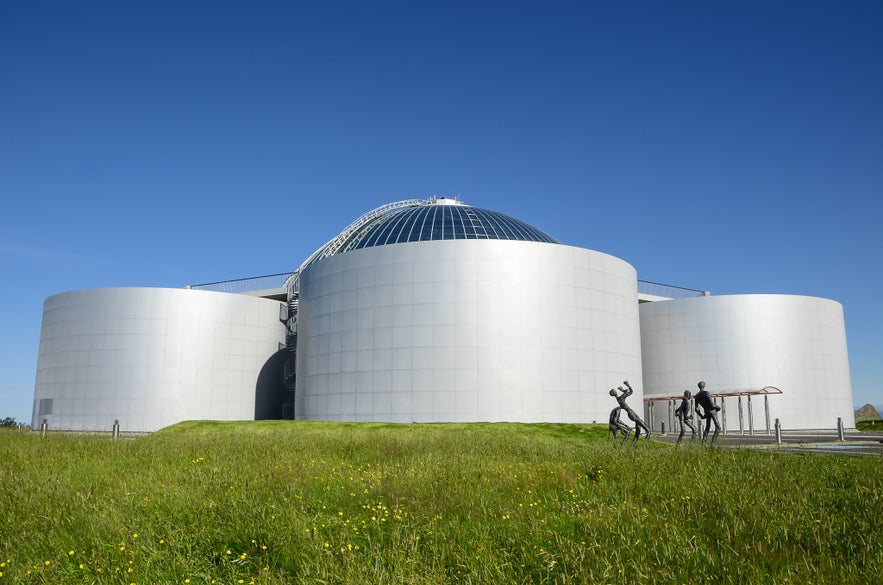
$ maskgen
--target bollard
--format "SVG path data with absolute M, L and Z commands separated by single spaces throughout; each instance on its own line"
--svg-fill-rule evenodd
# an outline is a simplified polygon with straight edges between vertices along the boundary
M 119 437 L 120 428 L 118 419 L 117 418 L 114 422 L 112 433 L 112 438 L 114 439 L 118 439 Z
M 775 432 L 775 436 L 777 445 L 781 445 L 782 441 L 781 426 L 779 418 L 775 418 L 775 426 L 774 424 Z
M 665 427 L 665 421 L 662 421 L 661 424 L 661 434 L 664 435 L 666 434 Z
M 41 436 L 44 437 L 46 436 L 46 433 L 48 429 L 48 420 L 43 418 L 41 426 Z
M 841 417 L 837 417 L 837 422 L 838 440 L 841 441 L 845 441 L 845 436 L 843 423 Z

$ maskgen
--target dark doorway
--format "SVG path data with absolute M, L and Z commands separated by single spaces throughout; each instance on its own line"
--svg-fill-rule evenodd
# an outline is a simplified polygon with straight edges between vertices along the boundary
M 292 355 L 286 348 L 278 351 L 266 361 L 259 374 L 257 381 L 255 395 L 255 420 L 268 420 L 289 419 L 293 418 L 290 408 L 284 408 L 285 403 L 291 403 L 292 399 L 291 392 L 284 387 L 284 365 L 286 361 Z

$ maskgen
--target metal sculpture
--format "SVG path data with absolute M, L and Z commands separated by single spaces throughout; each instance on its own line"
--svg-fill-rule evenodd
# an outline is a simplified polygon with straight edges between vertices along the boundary
M 620 413 L 622 409 L 619 405 L 610 412 L 609 421 L 609 429 L 612 434 L 614 447 L 617 447 L 617 434 L 621 433 L 622 439 L 619 445 L 620 447 L 628 440 L 628 436 L 632 429 L 620 420 Z
M 645 441 L 649 439 L 650 435 L 650 430 L 638 414 L 626 403 L 626 399 L 633 394 L 633 390 L 628 381 L 624 381 L 625 390 L 622 386 L 618 387 L 619 395 L 615 389 L 610 390 L 609 395 L 615 398 L 621 409 L 625 411 L 628 418 L 635 423 L 635 434 L 633 438 L 633 444 L 635 444 L 640 436 L 642 428 L 645 433 Z
M 698 382 L 699 391 L 695 397 L 696 406 L 701 418 L 706 420 L 704 430 L 701 434 L 701 442 L 705 444 L 712 422 L 714 423 L 715 429 L 710 444 L 713 445 L 720 431 L 720 424 L 717 418 L 717 413 L 721 408 L 714 404 L 708 391 L 704 390 L 706 385 L 704 381 Z
M 690 402 L 692 395 L 690 391 L 686 390 L 683 395 L 682 401 L 676 409 L 675 414 L 680 424 L 680 432 L 676 442 L 676 446 L 680 444 L 685 433 L 686 427 L 689 427 L 691 431 L 691 441 L 694 441 L 696 436 L 696 430 L 691 421 L 692 417 L 690 411 Z

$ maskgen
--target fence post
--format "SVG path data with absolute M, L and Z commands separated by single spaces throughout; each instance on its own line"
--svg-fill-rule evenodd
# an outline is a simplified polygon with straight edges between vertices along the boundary
M 754 435 L 754 428 L 753 413 L 751 396 L 750 393 L 747 397 L 748 422 L 749 426 L 749 435 Z
M 728 431 L 727 430 L 726 402 L 725 397 L 721 397 L 721 417 L 722 433 L 726 435 Z
M 740 394 L 738 397 L 738 409 L 739 419 L 740 435 L 744 435 L 744 427 L 743 412 L 742 397 Z
M 770 423 L 770 414 L 768 401 L 768 397 L 765 393 L 764 398 L 765 420 L 766 425 L 767 435 L 771 434 Z

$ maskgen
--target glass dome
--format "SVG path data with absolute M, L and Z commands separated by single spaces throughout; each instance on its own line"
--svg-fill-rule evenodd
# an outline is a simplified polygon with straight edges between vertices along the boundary
M 473 207 L 448 199 L 438 199 L 422 204 L 393 210 L 369 222 L 351 234 L 338 251 L 346 251 L 399 243 L 438 240 L 477 239 L 494 239 L 559 243 L 541 230 L 522 221 L 501 213 Z
M 455 199 L 442 197 L 425 200 L 408 200 L 390 203 L 363 214 L 335 237 L 317 250 L 290 276 L 285 285 L 290 291 L 297 291 L 300 272 L 315 261 L 347 251 L 399 243 L 439 240 L 473 239 L 529 241 L 558 244 L 557 240 L 541 230 L 513 217 L 497 212 L 468 206 Z

